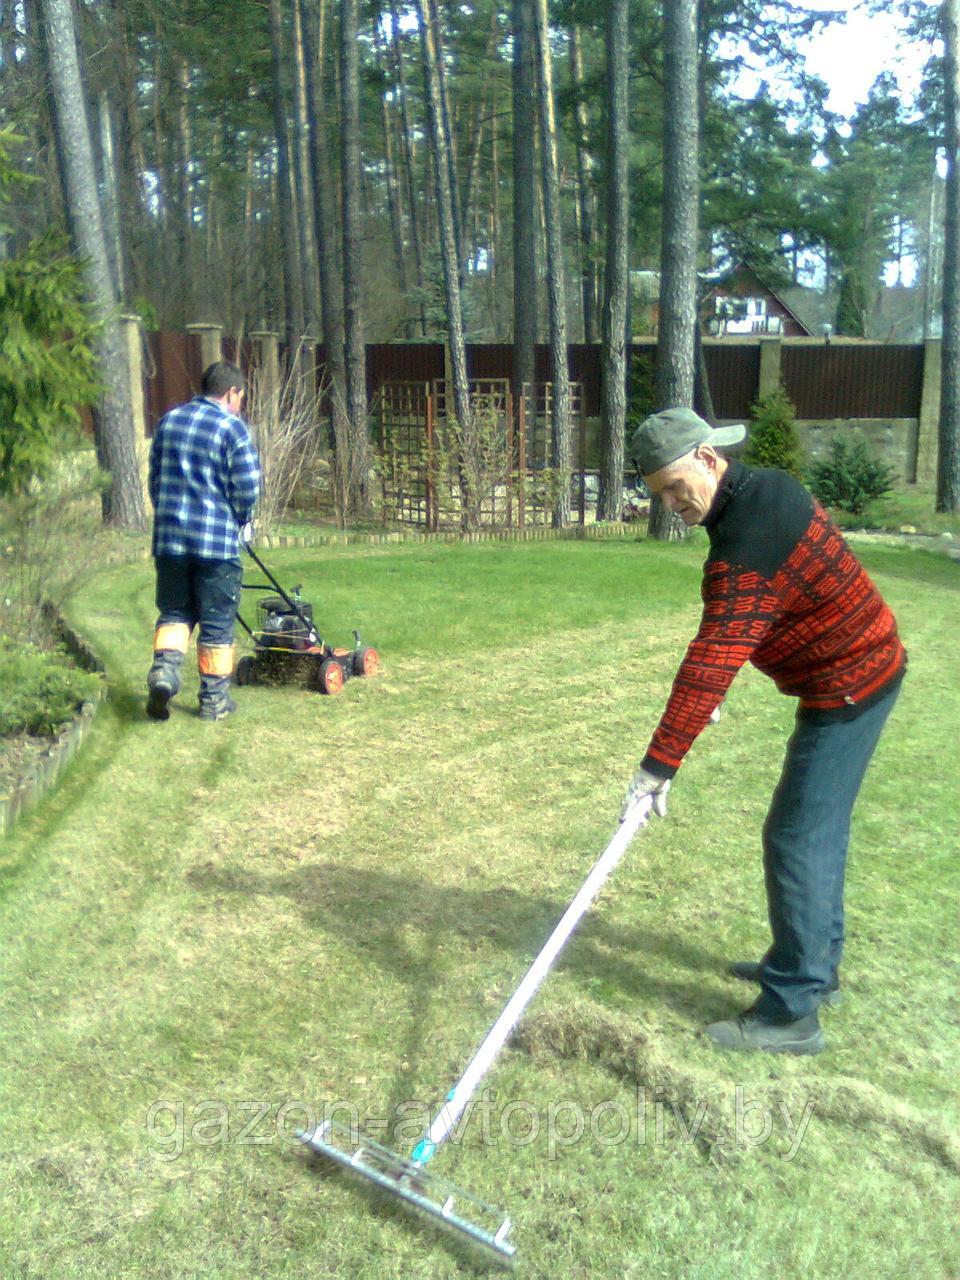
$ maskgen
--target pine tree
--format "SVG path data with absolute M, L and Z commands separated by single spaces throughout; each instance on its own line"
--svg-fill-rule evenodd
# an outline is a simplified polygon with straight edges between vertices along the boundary
M 57 145 L 72 240 L 83 260 L 83 275 L 88 303 L 99 328 L 94 344 L 103 392 L 94 410 L 95 440 L 99 464 L 111 477 L 102 499 L 104 521 L 119 528 L 142 531 L 146 526 L 144 500 L 135 445 L 128 370 L 123 348 L 97 190 L 87 110 L 80 75 L 71 0 L 41 0 Z

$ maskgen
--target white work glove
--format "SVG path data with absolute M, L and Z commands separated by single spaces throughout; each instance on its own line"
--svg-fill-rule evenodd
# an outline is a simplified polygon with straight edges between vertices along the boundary
M 634 775 L 627 789 L 620 820 L 623 822 L 634 805 L 649 794 L 653 796 L 653 811 L 661 818 L 665 817 L 667 812 L 666 799 L 672 782 L 659 777 L 641 767 Z
M 254 539 L 254 524 L 251 519 L 241 526 L 239 533 L 240 540 L 246 546 L 251 545 Z
M 653 810 L 661 819 L 667 815 L 667 795 L 671 786 L 671 780 L 665 780 L 641 767 L 634 775 L 628 787 L 622 810 L 620 821 L 624 822 L 629 812 L 637 802 L 649 795 L 653 795 Z M 710 714 L 710 723 L 715 724 L 720 721 L 721 708 L 719 703 Z

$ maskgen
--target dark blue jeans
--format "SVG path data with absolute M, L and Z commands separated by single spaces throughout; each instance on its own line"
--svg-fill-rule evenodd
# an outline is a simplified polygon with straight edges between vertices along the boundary
M 225 560 L 207 560 L 189 556 L 159 556 L 155 558 L 156 574 L 156 605 L 159 611 L 157 627 L 167 623 L 184 623 L 189 627 L 199 626 L 199 643 L 210 646 L 230 645 L 233 641 L 235 619 L 241 592 L 242 569 L 239 559 Z
M 761 996 L 756 1010 L 762 1018 L 775 1022 L 792 1021 L 814 1012 L 828 989 L 834 986 L 844 943 L 844 878 L 852 812 L 864 775 L 899 691 L 899 685 L 852 720 L 819 721 L 799 714 L 763 831 L 764 863 L 772 945 L 763 962 Z

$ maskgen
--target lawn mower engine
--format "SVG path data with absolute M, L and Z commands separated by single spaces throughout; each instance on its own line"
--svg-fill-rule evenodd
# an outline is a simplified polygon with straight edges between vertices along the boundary
M 302 600 L 299 585 L 292 590 L 291 597 L 297 607 L 296 611 L 279 596 L 271 596 L 263 598 L 257 602 L 258 632 L 274 648 L 305 652 L 317 643 L 313 623 L 313 610 L 311 604 Z
M 280 594 L 260 598 L 257 603 L 257 625 L 252 628 L 237 617 L 254 642 L 254 654 L 241 657 L 236 670 L 237 685 L 295 683 L 332 695 L 340 692 L 345 681 L 353 676 L 371 676 L 379 669 L 379 656 L 374 648 L 363 644 L 358 632 L 354 631 L 353 649 L 334 648 L 325 643 L 315 626 L 312 605 L 302 599 L 299 584 L 287 595 L 258 559 L 258 562 Z

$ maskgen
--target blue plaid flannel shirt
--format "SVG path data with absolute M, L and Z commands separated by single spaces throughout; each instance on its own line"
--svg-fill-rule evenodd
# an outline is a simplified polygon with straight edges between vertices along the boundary
M 154 510 L 153 556 L 194 556 L 201 559 L 222 560 L 235 559 L 239 553 L 238 529 L 250 518 L 259 493 L 260 471 L 257 455 L 244 422 L 210 399 L 199 396 L 165 414 L 157 425 L 150 452 L 149 491 Z

